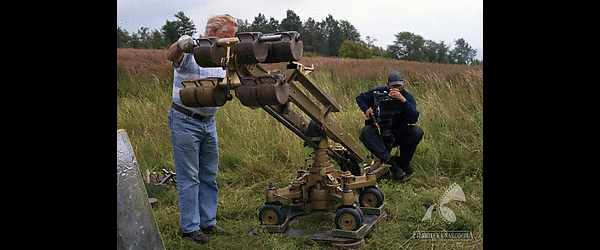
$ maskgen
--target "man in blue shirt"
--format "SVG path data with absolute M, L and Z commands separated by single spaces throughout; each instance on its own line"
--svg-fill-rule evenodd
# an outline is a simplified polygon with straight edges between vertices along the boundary
M 218 172 L 219 161 L 218 138 L 214 116 L 218 113 L 218 108 L 194 108 L 186 107 L 182 102 L 180 96 L 180 90 L 184 88 L 182 81 L 197 80 L 212 78 L 226 79 L 226 72 L 221 68 L 202 68 L 196 62 L 193 54 L 190 54 L 194 47 L 194 40 L 189 36 L 182 36 L 179 41 L 171 46 L 167 54 L 167 59 L 172 62 L 174 70 L 173 101 L 168 120 L 172 138 L 175 166 L 177 172 L 181 227 L 184 237 L 190 238 L 199 243 L 204 244 L 209 243 L 209 239 L 204 233 L 224 232 L 224 230 L 218 226 L 216 220 L 219 192 L 216 180 Z M 205 37 L 229 38 L 234 36 L 238 26 L 236 19 L 230 15 L 221 15 L 210 18 L 206 28 Z
M 405 83 L 403 75 L 398 72 L 394 72 L 389 75 L 387 86 L 373 89 L 359 95 L 356 99 L 358 105 L 368 119 L 375 115 L 374 111 L 379 107 L 375 107 L 375 92 L 382 92 L 387 91 L 390 97 L 401 101 L 401 114 L 393 116 L 393 120 L 392 133 L 395 140 L 393 147 L 399 147 L 402 156 L 392 156 L 389 149 L 385 146 L 380 132 L 376 124 L 370 123 L 363 128 L 360 139 L 367 148 L 378 158 L 383 162 L 392 165 L 392 170 L 394 178 L 402 182 L 409 181 L 414 175 L 414 168 L 410 164 L 418 146 L 423 138 L 424 134 L 423 130 L 419 127 L 411 124 L 417 124 L 420 115 L 415 98 L 404 87 Z

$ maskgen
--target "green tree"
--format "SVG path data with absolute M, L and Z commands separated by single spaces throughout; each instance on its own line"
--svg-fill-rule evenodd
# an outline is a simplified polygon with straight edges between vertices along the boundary
M 350 22 L 343 20 L 339 22 L 340 24 L 340 28 L 342 31 L 343 37 L 347 40 L 349 40 L 355 42 L 359 42 L 361 37 L 361 36 L 357 29 Z
M 466 41 L 466 40 L 462 38 L 456 41 L 455 42 L 455 48 L 451 53 L 453 63 L 458 64 L 463 64 L 470 65 L 474 62 L 473 61 L 477 55 L 477 51 L 472 48 Z
M 150 41 L 151 48 L 156 49 L 164 49 L 169 47 L 170 45 L 165 39 L 165 38 L 162 33 L 158 30 L 155 29 L 151 34 L 149 38 L 149 43 Z
M 301 18 L 293 11 L 288 9 L 287 13 L 287 17 L 281 21 L 280 28 L 281 31 L 299 31 L 302 27 L 302 23 Z
M 254 20 L 250 27 L 250 30 L 253 32 L 263 32 L 267 29 L 268 21 L 266 17 L 266 16 L 261 13 L 259 13 L 259 14 Z
M 131 40 L 129 44 L 131 48 L 140 49 L 150 49 L 151 45 L 149 40 L 150 36 L 150 31 L 149 27 L 141 27 L 138 31 L 137 33 L 133 33 L 131 37 Z
M 265 34 L 273 33 L 281 31 L 299 31 L 305 47 L 305 52 L 311 52 L 326 56 L 339 56 L 340 47 L 344 41 L 349 40 L 355 42 L 359 42 L 361 36 L 356 27 L 347 21 L 339 21 L 334 19 L 332 15 L 328 15 L 326 19 L 321 22 L 316 22 L 313 18 L 309 18 L 306 22 L 302 23 L 301 18 L 292 10 L 288 10 L 284 19 L 280 22 L 276 19 L 272 17 L 268 19 L 264 14 L 260 13 L 250 25 L 247 21 L 237 20 L 240 28 L 238 32 L 261 32 Z
M 272 17 L 270 17 L 270 19 L 266 27 L 266 28 L 263 33 L 267 34 L 274 33 L 278 32 L 279 31 L 279 27 L 280 25 L 278 20 Z
M 373 56 L 373 52 L 371 51 L 366 43 L 362 41 L 354 42 L 355 41 L 345 40 L 347 41 L 343 42 L 341 46 L 340 45 L 339 57 L 347 58 L 362 59 L 367 59 L 372 57 Z
M 251 26 L 248 22 L 248 20 L 237 19 L 238 25 L 238 29 L 237 33 L 250 32 L 251 30 Z
M 303 40 L 306 53 L 307 52 L 312 52 L 316 53 L 320 55 L 327 55 L 327 46 L 325 45 L 327 40 L 327 36 L 325 35 L 324 30 L 320 28 L 320 23 L 316 22 L 313 18 L 309 18 L 304 22 L 301 34 L 301 39 Z
M 365 42 L 368 48 L 371 50 L 374 57 L 384 57 L 385 55 L 385 50 L 381 47 L 375 46 L 375 42 L 379 40 L 375 38 L 370 36 L 367 36 L 366 38 L 366 42 Z
M 328 56 L 338 56 L 340 47 L 342 43 L 346 40 L 343 32 L 340 26 L 340 22 L 334 19 L 332 15 L 329 15 L 324 21 L 320 23 L 321 28 L 324 30 L 326 37 L 327 35 Z
M 165 25 L 161 29 L 164 36 L 165 40 L 168 44 L 172 44 L 176 42 L 181 36 L 186 35 L 192 36 L 197 33 L 196 27 L 189 17 L 186 16 L 184 12 L 181 11 L 174 15 L 179 20 L 173 21 L 167 20 Z
M 181 11 L 174 15 L 178 20 L 177 19 L 178 28 L 178 32 L 180 36 L 186 35 L 190 36 L 194 36 L 197 32 L 196 26 L 190 18 L 186 16 L 184 12 L 182 11 Z
M 130 39 L 129 35 L 127 31 L 122 29 L 118 26 L 117 27 L 117 48 L 123 48 L 127 47 L 128 44 Z
M 426 61 L 437 63 L 449 64 L 450 62 L 450 57 L 449 55 L 450 47 L 445 44 L 445 42 L 438 43 L 434 41 L 428 39 L 425 43 L 424 53 L 425 53 L 428 60 Z
M 427 61 L 426 55 L 424 51 L 425 40 L 422 36 L 418 35 L 408 32 L 402 32 L 397 34 L 395 43 L 388 48 L 388 53 L 390 53 L 393 58 L 400 60 L 423 62 Z
M 165 25 L 163 25 L 162 30 L 163 36 L 164 34 L 165 39 L 168 43 L 173 44 L 179 40 L 180 36 L 178 32 L 178 26 L 177 21 L 171 21 L 167 20 Z
M 280 27 L 279 21 L 272 17 L 268 20 L 264 14 L 260 13 L 259 14 L 254 20 L 254 21 L 250 27 L 251 32 L 260 32 L 264 34 L 266 34 L 275 33 L 279 31 L 279 25 Z

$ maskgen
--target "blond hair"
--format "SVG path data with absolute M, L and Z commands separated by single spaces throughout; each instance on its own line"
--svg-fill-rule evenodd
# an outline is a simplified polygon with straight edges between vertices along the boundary
M 211 17 L 208 21 L 206 28 L 205 37 L 210 37 L 229 38 L 234 37 L 238 27 L 237 19 L 229 14 L 219 15 Z

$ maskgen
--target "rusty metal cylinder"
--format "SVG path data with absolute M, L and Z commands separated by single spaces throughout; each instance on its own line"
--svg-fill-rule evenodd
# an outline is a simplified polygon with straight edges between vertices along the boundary
M 262 84 L 257 86 L 257 96 L 262 105 L 282 105 L 286 104 L 289 98 L 290 93 L 289 86 L 285 81 L 285 76 L 280 74 L 260 78 Z
M 281 74 L 277 74 L 275 75 L 270 75 L 255 77 L 249 77 L 241 79 L 242 86 L 236 90 L 236 95 L 243 105 L 250 107 L 258 107 L 270 105 L 283 105 L 288 102 L 290 94 L 289 84 L 285 80 L 285 76 Z
M 258 82 L 256 78 L 250 77 L 241 79 L 242 86 L 236 89 L 236 96 L 244 106 L 251 107 L 258 107 L 262 106 L 259 101 L 257 95 L 257 88 Z
M 314 210 L 318 210 L 322 211 L 327 210 L 327 206 L 329 201 L 329 194 L 327 190 L 313 190 L 311 191 L 310 192 L 310 198 L 312 205 L 312 209 Z
M 218 47 L 217 43 L 219 39 L 214 37 L 210 38 L 203 38 L 197 40 L 198 46 L 193 50 L 194 57 L 198 65 L 202 67 L 222 67 L 222 59 L 226 57 L 227 55 L 226 51 L 222 48 Z
M 377 175 L 373 172 L 369 173 L 367 173 L 367 180 L 370 181 L 377 181 Z
M 227 90 L 222 88 L 218 87 L 216 83 L 209 80 L 203 81 L 193 81 L 184 83 L 184 88 L 180 92 L 180 97 L 184 105 L 188 107 L 219 107 L 224 106 L 227 102 Z M 204 85 L 200 82 L 208 82 L 210 85 Z
M 304 45 L 302 41 L 300 41 L 300 34 L 294 31 L 292 32 L 288 32 L 276 33 L 275 35 L 282 35 L 282 40 L 278 42 L 274 42 L 269 44 L 269 54 L 264 63 L 270 63 L 289 62 L 298 61 L 302 59 L 304 49 Z
M 352 190 L 350 189 L 346 189 L 342 194 L 342 205 L 345 206 L 351 206 L 355 204 L 354 194 Z
M 235 50 L 238 61 L 243 64 L 253 64 L 260 63 L 264 62 L 267 58 L 269 50 L 269 44 L 260 42 L 260 39 L 263 35 L 259 32 L 250 32 L 246 33 L 241 33 L 237 36 L 240 41 L 236 46 Z
M 268 188 L 266 192 L 266 197 L 267 203 L 274 203 L 278 201 L 278 197 L 276 196 L 277 192 L 277 189 L 273 188 Z

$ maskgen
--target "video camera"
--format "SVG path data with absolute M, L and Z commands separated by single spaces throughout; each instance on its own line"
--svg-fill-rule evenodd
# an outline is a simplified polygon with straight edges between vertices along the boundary
M 370 123 L 375 125 L 379 129 L 382 139 L 387 150 L 390 151 L 392 150 L 395 143 L 395 137 L 393 136 L 392 129 L 394 125 L 394 116 L 402 114 L 402 101 L 398 99 L 395 99 L 389 96 L 390 92 L 386 91 L 380 92 L 378 91 L 374 93 L 375 101 L 375 109 L 374 114 L 367 123 L 368 124 Z

